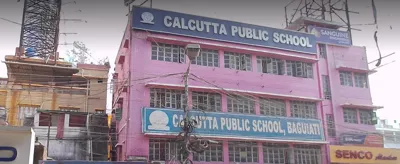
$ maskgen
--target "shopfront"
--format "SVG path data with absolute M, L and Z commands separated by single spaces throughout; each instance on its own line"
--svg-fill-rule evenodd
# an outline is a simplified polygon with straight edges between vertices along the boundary
M 348 146 L 336 146 L 332 145 L 331 147 L 330 145 L 330 157 L 331 163 L 336 164 L 392 164 L 400 164 L 400 159 L 399 161 L 400 154 L 400 150 L 396 149 L 379 148 L 373 147 Z

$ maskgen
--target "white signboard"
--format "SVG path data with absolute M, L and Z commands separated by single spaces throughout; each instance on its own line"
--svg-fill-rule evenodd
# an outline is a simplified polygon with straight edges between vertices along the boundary
M 0 126 L 0 164 L 32 164 L 34 157 L 34 150 L 35 134 L 33 130 L 29 127 L 16 127 L 4 126 Z

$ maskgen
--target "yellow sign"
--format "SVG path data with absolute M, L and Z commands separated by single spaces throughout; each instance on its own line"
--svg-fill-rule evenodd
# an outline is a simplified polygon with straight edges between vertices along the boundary
M 377 148 L 373 147 L 369 147 L 347 146 L 337 146 L 331 145 L 330 148 L 330 155 L 331 163 L 344 163 L 367 164 L 400 164 L 400 149 Z

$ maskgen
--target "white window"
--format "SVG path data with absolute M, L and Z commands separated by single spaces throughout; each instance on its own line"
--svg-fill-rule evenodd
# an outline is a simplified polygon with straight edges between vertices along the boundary
M 104 114 L 105 112 L 105 110 L 101 109 L 97 109 L 96 108 L 95 113 L 100 114 Z
M 314 102 L 296 101 L 291 101 L 291 115 L 292 117 L 303 118 L 311 118 L 315 119 L 317 118 L 317 114 L 316 105 Z
M 257 68 L 258 72 L 266 73 L 269 74 L 284 75 L 285 73 L 285 67 L 284 60 L 274 58 L 257 56 Z
M 332 114 L 326 114 L 327 128 L 328 136 L 333 137 L 337 136 L 336 135 L 335 123 L 334 118 Z
M 150 107 L 161 108 L 168 108 L 183 109 L 184 107 L 184 92 L 181 90 L 166 89 L 160 88 L 151 88 L 150 91 Z
M 32 105 L 26 104 L 28 105 L 19 105 L 18 118 L 19 125 L 24 126 L 33 126 L 33 121 L 34 117 L 37 112 L 38 109 L 39 111 L 40 106 L 38 105 Z
M 285 164 L 289 163 L 289 154 L 288 152 L 289 146 L 285 144 L 277 144 L 267 143 L 263 143 L 263 150 L 264 164 Z
M 61 111 L 70 112 L 79 112 L 80 108 L 72 107 L 59 107 L 60 112 Z
M 192 103 L 193 107 L 191 108 L 203 111 L 214 112 L 220 112 L 221 110 L 221 95 L 219 94 L 214 93 L 198 92 L 192 92 Z
M 321 58 L 325 58 L 326 60 L 327 56 L 327 48 L 325 44 L 318 44 L 319 51 L 320 55 Z
M 258 147 L 256 142 L 246 142 L 234 141 L 230 141 L 228 142 L 229 152 L 229 161 L 232 162 L 255 163 L 258 163 Z
M 249 114 L 255 114 L 254 103 L 253 99 L 249 97 L 245 96 L 229 96 L 227 100 L 228 108 L 228 112 L 240 113 Z
M 222 141 L 218 142 L 220 143 L 214 144 L 209 144 L 207 149 L 204 152 L 200 153 L 194 153 L 193 156 L 193 161 L 213 162 L 223 162 L 223 148 Z
M 224 55 L 224 62 L 225 68 L 235 69 L 237 70 L 248 71 L 252 71 L 252 66 L 251 55 L 247 54 L 239 53 L 225 52 Z
M 323 88 L 324 98 L 328 100 L 330 100 L 332 96 L 331 95 L 331 90 L 330 85 L 329 76 L 325 75 L 322 75 Z
M 306 63 L 298 61 L 288 61 L 287 59 L 286 64 L 286 69 L 287 75 L 296 77 L 309 78 L 313 78 L 313 68 L 311 63 Z
M 352 123 L 356 124 L 358 123 L 357 116 L 357 110 L 355 109 L 344 108 L 343 110 L 344 122 L 348 123 Z
M 260 113 L 261 115 L 274 116 L 281 116 L 286 117 L 286 105 L 284 100 L 272 99 L 259 98 L 261 99 L 259 100 L 260 106 Z
M 152 46 L 152 52 L 151 59 L 154 60 L 164 61 L 171 62 L 181 63 L 185 63 L 185 51 L 184 47 L 176 45 L 167 44 L 159 43 L 154 43 L 153 41 Z
M 360 122 L 361 124 L 372 125 L 372 119 L 373 111 L 369 110 L 359 110 L 360 120 Z
M 368 81 L 367 76 L 366 74 L 354 73 L 354 79 L 356 88 L 357 87 L 364 88 L 368 88 Z
M 352 73 L 350 72 L 344 71 L 340 71 L 340 79 L 341 85 L 346 86 L 353 86 Z
M 201 49 L 201 51 L 200 55 L 196 57 L 196 60 L 193 60 L 192 63 L 193 64 L 204 66 L 213 67 L 219 67 L 219 54 L 217 50 Z
M 294 145 L 294 154 L 295 164 L 321 164 L 321 150 L 320 146 L 308 145 Z
M 184 158 L 179 154 L 179 143 L 173 140 L 163 139 L 155 139 L 151 138 L 149 142 L 149 160 L 152 161 L 176 161 Z

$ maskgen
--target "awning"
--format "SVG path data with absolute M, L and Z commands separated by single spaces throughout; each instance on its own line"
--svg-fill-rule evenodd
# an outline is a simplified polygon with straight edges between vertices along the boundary
M 366 109 L 381 109 L 384 107 L 382 106 L 378 106 L 363 104 L 355 104 L 349 103 L 345 103 L 340 105 L 342 106 L 340 107 L 347 108 L 351 108 Z
M 378 71 L 374 70 L 364 69 L 358 68 L 346 66 L 339 65 L 341 66 L 336 66 L 337 70 L 343 71 L 347 71 L 359 73 L 366 73 L 371 74 L 376 72 Z
M 266 96 L 276 98 L 282 98 L 286 99 L 299 100 L 312 101 L 316 102 L 318 101 L 322 101 L 324 100 L 317 97 L 311 97 L 299 96 L 282 94 L 263 92 L 251 91 L 234 89 L 224 88 L 223 89 L 223 90 L 228 91 L 235 92 L 244 93 L 262 96 Z M 184 88 L 184 85 L 182 84 L 174 84 L 158 83 L 151 82 L 144 84 L 149 87 L 154 86 L 174 87 L 177 88 Z M 189 88 L 197 89 L 214 90 L 222 90 L 221 88 L 212 87 L 198 86 L 190 85 Z

